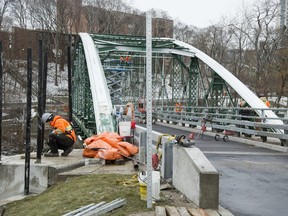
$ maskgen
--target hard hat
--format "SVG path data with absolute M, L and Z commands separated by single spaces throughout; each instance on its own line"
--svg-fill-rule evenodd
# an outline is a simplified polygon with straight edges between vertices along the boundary
M 44 123 L 52 121 L 54 117 L 54 115 L 50 113 L 44 113 L 41 118 L 42 122 Z

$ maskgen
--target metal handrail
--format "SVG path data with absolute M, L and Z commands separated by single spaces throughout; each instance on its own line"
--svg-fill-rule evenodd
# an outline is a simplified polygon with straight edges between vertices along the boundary
M 179 124 L 183 126 L 188 125 L 192 127 L 201 127 L 201 123 L 205 116 L 209 115 L 213 118 L 212 122 L 207 122 L 207 127 L 209 127 L 213 130 L 220 131 L 234 131 L 239 137 L 242 133 L 249 136 L 256 135 L 261 137 L 262 141 L 266 141 L 268 137 L 279 138 L 282 144 L 282 145 L 287 142 L 288 144 L 288 108 L 274 108 L 270 109 L 279 117 L 277 118 L 269 118 L 265 116 L 260 116 L 256 114 L 255 110 L 261 111 L 259 112 L 264 114 L 263 110 L 268 110 L 269 108 L 265 109 L 261 108 L 251 108 L 229 107 L 181 107 L 181 111 L 176 112 L 176 106 L 162 106 L 164 107 L 154 109 L 154 113 L 157 117 L 158 121 L 175 124 Z M 269 120 L 281 120 L 284 124 L 268 124 Z M 250 111 L 251 114 L 247 115 L 241 115 L 241 110 Z

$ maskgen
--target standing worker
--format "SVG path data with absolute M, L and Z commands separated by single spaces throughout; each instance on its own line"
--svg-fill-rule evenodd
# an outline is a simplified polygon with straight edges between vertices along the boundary
M 242 118 L 241 116 L 241 120 L 246 121 L 253 121 L 255 120 L 251 117 L 254 116 L 254 111 L 251 109 L 244 109 L 247 108 L 251 108 L 248 103 L 244 100 L 242 100 L 239 105 L 241 106 L 239 107 L 243 109 L 240 109 L 239 114 L 243 116 Z M 246 137 L 252 137 L 252 135 L 250 134 L 244 133 L 242 134 Z M 254 130 L 255 128 L 251 126 L 248 126 L 249 130 Z M 245 125 L 244 125 L 240 126 L 240 127 L 245 129 Z
M 129 121 L 134 121 L 135 116 L 135 112 L 133 103 L 129 102 L 128 102 L 125 109 L 126 120 Z
M 265 104 L 269 109 L 270 107 L 271 106 L 269 101 L 262 93 L 259 97 L 260 100 L 264 103 L 265 103 Z
M 261 95 L 260 93 L 259 98 L 267 107 L 268 108 L 270 108 L 271 105 L 268 99 L 262 94 Z M 262 131 L 267 131 L 267 128 L 263 128 L 257 127 L 256 130 L 260 131 L 262 128 Z M 261 140 L 264 142 L 268 141 L 267 140 L 267 137 L 263 136 L 261 136 Z M 260 122 L 263 120 L 259 119 L 256 119 L 256 122 Z
M 182 110 L 182 106 L 180 102 L 178 104 L 178 101 L 175 105 L 175 110 L 177 114 L 180 114 Z
M 50 148 L 50 152 L 44 154 L 45 157 L 57 157 L 59 156 L 58 149 L 64 150 L 61 156 L 68 156 L 70 152 L 71 153 L 73 149 L 73 145 L 76 140 L 76 135 L 70 123 L 65 119 L 58 115 L 56 115 L 49 113 L 44 113 L 41 118 L 43 122 L 44 123 L 48 123 L 53 129 L 53 130 L 49 135 L 49 140 L 48 144 Z

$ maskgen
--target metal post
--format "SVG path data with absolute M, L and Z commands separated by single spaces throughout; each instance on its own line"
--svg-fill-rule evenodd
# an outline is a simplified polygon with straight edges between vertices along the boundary
M 165 86 L 165 68 L 164 70 L 165 66 L 165 62 L 164 53 L 163 56 L 162 61 L 163 59 L 162 66 L 162 73 L 161 77 L 162 81 L 162 88 L 161 86 L 162 93 L 161 91 L 162 97 L 162 104 L 161 111 L 163 114 L 164 99 L 164 92 L 166 87 Z
M 72 77 L 71 70 L 71 48 L 72 47 L 68 46 L 67 51 L 67 59 L 68 63 L 67 61 L 68 67 L 68 87 L 69 103 L 68 105 L 69 109 L 69 121 L 72 121 L 72 88 L 71 84 L 72 86 L 72 82 L 71 75 Z
M 144 131 L 139 133 L 139 152 L 138 157 L 140 158 L 138 158 L 141 163 L 146 164 L 147 153 L 146 149 L 147 151 L 147 131 Z
M 281 145 L 287 147 L 288 145 L 288 140 L 286 139 L 282 139 L 281 141 Z M 284 121 L 283 120 L 284 125 L 288 125 L 288 120 L 286 117 Z M 288 129 L 287 131 L 286 126 L 284 130 L 284 135 L 287 135 L 288 133 Z
M 33 49 L 29 48 L 27 50 L 27 94 L 26 119 L 26 134 L 25 153 L 25 177 L 24 194 L 27 195 L 29 194 L 29 187 L 30 169 L 30 151 L 31 137 L 30 139 L 31 131 L 31 112 L 32 84 L 32 50 Z
M 147 109 L 146 114 L 147 136 L 147 208 L 152 208 L 152 17 L 150 12 L 147 12 L 146 15 L 146 101 Z
M 42 85 L 43 91 L 42 108 L 43 112 L 45 112 L 46 108 L 46 97 L 47 81 L 48 65 L 48 51 L 45 51 L 44 58 L 43 76 Z
M 43 44 L 42 40 L 39 40 L 38 43 L 39 48 L 38 65 L 38 114 L 39 116 L 38 120 L 37 139 L 37 154 L 36 163 L 41 163 L 41 156 L 43 148 L 43 143 L 44 135 L 43 130 L 44 132 L 44 124 L 41 120 L 41 117 L 43 113 L 43 100 L 42 102 L 43 96 L 43 91 L 42 87 L 43 77 Z
M 162 175 L 164 179 L 172 179 L 173 175 L 173 151 L 174 143 L 172 142 L 166 142 L 162 147 L 162 153 L 163 151 L 162 160 L 162 165 L 161 169 Z
M 2 148 L 2 93 L 3 95 L 2 88 L 3 77 L 2 60 L 2 41 L 0 41 L 0 160 L 1 162 Z

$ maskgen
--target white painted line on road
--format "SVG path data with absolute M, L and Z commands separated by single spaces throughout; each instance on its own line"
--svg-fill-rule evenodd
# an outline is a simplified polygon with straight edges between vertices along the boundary
M 201 151 L 205 154 L 217 154 L 234 155 L 253 155 L 270 156 L 287 156 L 287 154 L 285 153 L 274 153 L 258 152 L 237 152 L 233 151 L 235 152 L 223 151 Z

